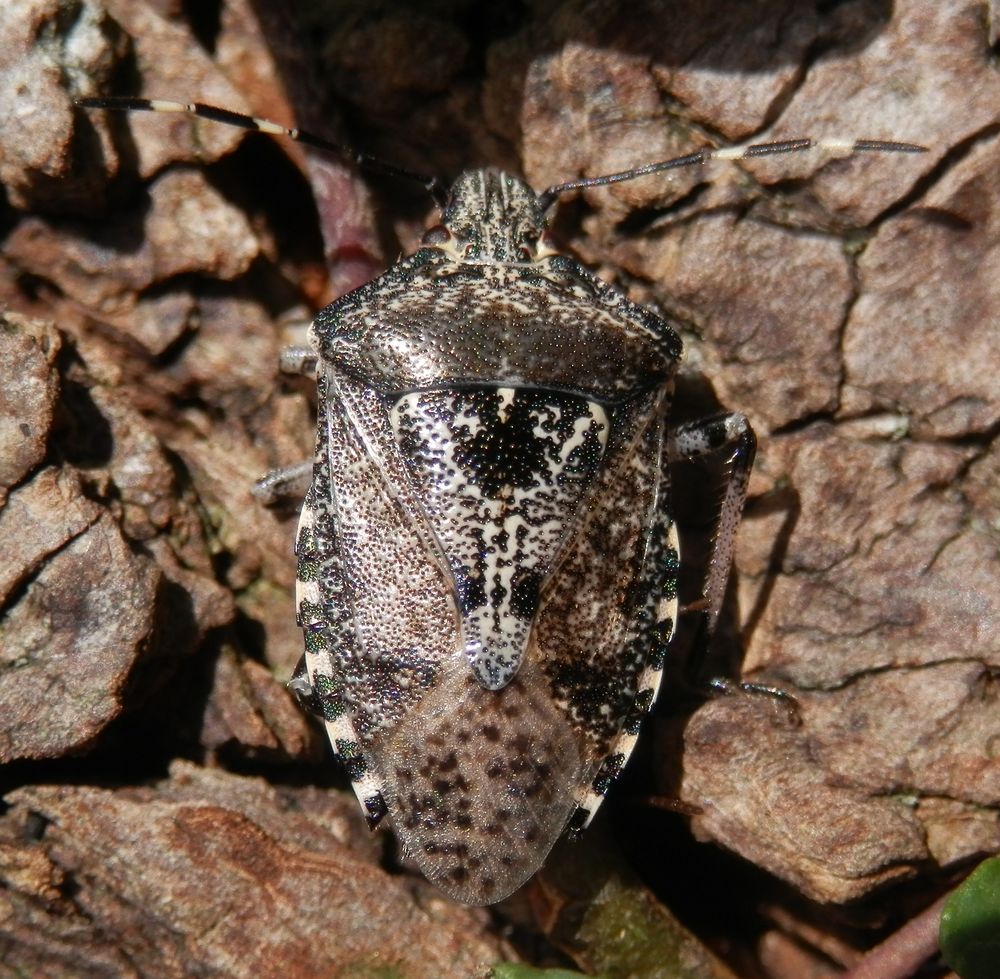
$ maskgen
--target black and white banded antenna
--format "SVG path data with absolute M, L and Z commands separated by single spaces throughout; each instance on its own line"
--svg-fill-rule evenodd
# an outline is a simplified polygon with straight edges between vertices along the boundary
M 138 111 L 183 113 L 243 129 L 289 138 L 295 141 L 337 156 L 371 173 L 418 184 L 424 187 L 438 205 L 443 206 L 447 201 L 449 188 L 438 178 L 416 173 L 387 163 L 367 153 L 297 128 L 286 127 L 272 121 L 199 102 L 184 103 L 175 101 L 122 96 L 80 98 L 74 104 L 83 109 L 103 109 L 117 111 Z
M 416 173 L 387 163 L 367 153 L 296 128 L 289 128 L 268 120 L 198 102 L 187 103 L 148 98 L 108 96 L 83 98 L 74 101 L 77 106 L 87 109 L 184 113 L 252 131 L 281 136 L 338 156 L 369 172 L 419 184 L 425 188 L 440 208 L 448 202 L 448 186 L 439 178 Z M 823 139 L 800 138 L 730 147 L 706 148 L 684 155 L 601 176 L 577 179 L 554 185 L 537 195 L 542 212 L 548 210 L 561 195 L 578 190 L 620 183 L 658 172 L 706 164 L 714 160 L 736 161 L 813 150 L 828 151 L 849 155 L 857 153 L 925 153 L 928 148 L 919 144 L 890 140 L 864 139 Z
M 850 155 L 867 152 L 896 153 L 925 153 L 928 148 L 922 145 L 898 141 L 866 139 L 825 139 L 798 138 L 794 139 L 718 148 L 707 147 L 691 153 L 663 161 L 655 162 L 607 175 L 578 179 L 554 185 L 539 195 L 540 204 L 546 211 L 559 196 L 572 191 L 624 182 L 658 172 L 706 164 L 713 160 L 736 161 L 806 151 L 813 149 Z

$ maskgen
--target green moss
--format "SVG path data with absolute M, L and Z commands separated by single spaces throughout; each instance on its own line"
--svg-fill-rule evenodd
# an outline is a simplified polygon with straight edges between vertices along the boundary
M 1000 856 L 983 862 L 949 898 L 942 912 L 940 928 L 940 943 L 944 960 L 963 979 L 995 979 L 1000 959 Z

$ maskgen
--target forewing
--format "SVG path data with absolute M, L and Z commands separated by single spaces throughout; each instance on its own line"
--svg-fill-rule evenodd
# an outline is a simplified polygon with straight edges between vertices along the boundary
M 613 777 L 621 770 L 634 743 L 638 720 L 656 696 L 664 647 L 671 637 L 676 613 L 676 577 L 679 563 L 669 505 L 669 482 L 662 442 L 670 390 L 663 388 L 619 409 L 613 421 L 612 434 L 599 479 L 595 482 L 591 505 L 583 516 L 543 599 L 534 633 L 532 654 L 541 666 L 551 698 L 577 737 L 584 770 L 577 786 L 577 800 L 586 810 L 573 824 L 581 826 L 588 822 Z
M 377 788 L 368 765 L 367 747 L 376 731 L 396 724 L 435 685 L 442 662 L 458 649 L 457 623 L 448 571 L 434 561 L 421 522 L 414 519 L 415 502 L 405 498 L 407 484 L 403 471 L 393 471 L 392 437 L 381 401 L 362 386 L 326 372 L 320 380 L 319 424 L 321 431 L 312 487 L 301 517 L 299 539 L 299 617 L 306 636 L 307 665 L 313 686 L 321 699 L 334 749 L 346 760 L 362 802 L 371 810 L 370 797 Z

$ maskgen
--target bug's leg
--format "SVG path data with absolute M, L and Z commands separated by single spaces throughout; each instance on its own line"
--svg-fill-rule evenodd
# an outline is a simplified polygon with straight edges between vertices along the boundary
M 286 687 L 303 709 L 317 717 L 322 718 L 323 714 L 322 706 L 308 674 L 305 654 L 299 660 L 291 677 L 286 683 Z
M 312 479 L 313 460 L 306 460 L 287 467 L 272 470 L 254 484 L 251 491 L 258 500 L 265 505 L 272 505 L 282 499 L 295 497 L 300 499 L 304 497 L 308 490 Z
M 794 707 L 795 699 L 779 688 L 764 684 L 703 676 L 703 665 L 719 617 L 734 556 L 736 534 L 746 498 L 750 474 L 756 450 L 756 437 L 746 417 L 738 413 L 727 413 L 680 425 L 670 434 L 667 441 L 668 460 L 672 462 L 692 460 L 711 454 L 726 452 L 726 484 L 713 538 L 707 572 L 700 599 L 681 610 L 698 613 L 699 619 L 688 668 L 694 683 L 713 692 L 726 694 L 738 691 L 763 694 L 777 698 Z
M 714 416 L 681 425 L 667 436 L 667 453 L 669 462 L 688 461 L 723 451 L 728 451 L 726 484 L 713 539 L 710 559 L 700 601 L 685 611 L 702 611 L 709 638 L 715 628 L 722 605 L 735 548 L 735 538 L 747 493 L 749 478 L 756 450 L 756 438 L 745 416 L 737 413 Z
M 255 483 L 251 490 L 254 496 L 264 505 L 271 506 L 281 500 L 288 498 L 304 498 L 309 489 L 312 480 L 313 460 L 305 460 L 298 463 L 270 471 Z M 283 373 L 303 375 L 311 377 L 316 376 L 318 358 L 315 352 L 309 347 L 290 346 L 282 350 L 279 362 L 280 369 Z
M 318 360 L 316 352 L 309 347 L 291 346 L 281 351 L 279 362 L 280 369 L 283 373 L 303 375 L 311 377 L 316 377 Z
M 293 498 L 303 499 L 309 489 L 312 479 L 313 469 L 313 460 L 306 460 L 292 465 L 273 470 L 257 481 L 252 488 L 253 495 L 266 506 L 271 506 L 284 499 Z M 283 373 L 301 375 L 314 378 L 317 372 L 318 358 L 314 350 L 304 346 L 289 346 L 280 351 L 279 368 Z

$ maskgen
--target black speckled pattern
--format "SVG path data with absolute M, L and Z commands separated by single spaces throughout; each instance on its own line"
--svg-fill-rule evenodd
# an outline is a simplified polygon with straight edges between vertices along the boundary
M 314 479 L 300 518 L 298 605 L 312 695 L 369 821 L 388 815 L 403 845 L 432 881 L 457 900 L 477 905 L 499 901 L 533 874 L 565 827 L 583 828 L 626 760 L 658 686 L 662 652 L 676 615 L 677 550 L 663 447 L 679 341 L 668 325 L 568 259 L 538 245 L 543 222 L 530 187 L 497 171 L 474 171 L 459 179 L 443 221 L 450 233 L 319 313 L 311 338 L 319 357 L 319 421 Z
M 602 406 L 561 392 L 507 388 L 472 388 L 409 393 L 397 401 L 392 412 L 393 426 L 419 499 L 454 576 L 466 654 L 481 685 L 497 691 L 510 681 L 521 663 L 539 601 L 539 595 L 601 461 L 610 423 Z

